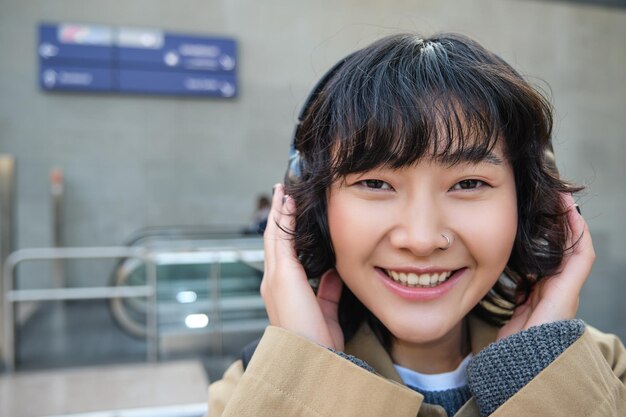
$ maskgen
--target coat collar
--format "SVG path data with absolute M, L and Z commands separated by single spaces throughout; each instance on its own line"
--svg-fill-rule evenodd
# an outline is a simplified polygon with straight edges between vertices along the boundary
M 367 323 L 363 323 L 357 332 L 346 345 L 345 352 L 366 362 L 371 366 L 382 376 L 402 384 L 402 380 L 398 374 L 389 355 Z M 467 317 L 469 330 L 471 350 L 473 355 L 475 355 L 489 344 L 495 341 L 498 330 L 498 328 L 486 323 L 472 314 Z

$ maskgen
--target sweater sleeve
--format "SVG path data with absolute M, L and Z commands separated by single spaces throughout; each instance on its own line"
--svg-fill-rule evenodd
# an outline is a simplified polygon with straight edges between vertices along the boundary
M 619 370 L 611 366 L 609 358 L 600 349 L 581 320 L 567 320 L 537 326 L 503 339 L 488 346 L 473 359 L 468 368 L 469 385 L 482 416 L 514 416 L 521 415 L 580 416 L 624 415 L 626 404 L 626 388 L 617 374 Z M 619 357 L 624 356 L 623 347 Z

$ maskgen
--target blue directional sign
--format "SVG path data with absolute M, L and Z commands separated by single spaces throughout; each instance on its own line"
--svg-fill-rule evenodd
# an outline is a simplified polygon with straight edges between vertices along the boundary
M 53 65 L 41 66 L 40 75 L 40 87 L 45 90 L 87 91 L 110 92 L 114 90 L 113 86 L 112 71 L 108 69 L 89 67 L 80 67 Z
M 159 30 L 124 28 L 99 25 L 59 24 L 40 24 L 38 52 L 40 62 L 39 83 L 41 88 L 48 91 L 61 90 L 101 92 L 205 96 L 230 98 L 237 96 L 237 45 L 235 40 L 223 37 L 205 37 L 194 35 L 169 34 Z
M 145 31 L 141 34 L 135 35 L 131 29 L 120 29 L 118 40 L 120 62 L 125 66 L 150 67 L 156 68 L 197 71 L 224 71 L 229 72 L 235 70 L 236 46 L 234 40 L 215 38 L 203 38 L 195 36 L 162 35 L 154 31 Z M 144 44 L 138 38 L 143 35 Z
M 66 25 L 39 25 L 39 42 L 38 53 L 42 63 L 51 65 L 76 63 L 81 66 L 90 65 L 100 66 L 104 65 L 111 65 L 113 60 L 113 33 L 111 28 L 103 26 L 90 26 Z
M 177 95 L 184 91 L 186 95 L 229 97 L 235 96 L 236 90 L 236 84 L 234 75 L 228 74 L 217 74 L 193 73 L 182 71 L 154 71 L 132 70 L 125 69 L 120 71 L 119 76 L 119 81 L 120 91 L 139 93 L 152 93 L 157 92 L 163 94 L 170 94 Z

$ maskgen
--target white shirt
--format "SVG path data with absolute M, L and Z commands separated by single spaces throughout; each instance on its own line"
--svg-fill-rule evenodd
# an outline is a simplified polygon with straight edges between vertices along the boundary
M 405 385 L 410 385 L 424 391 L 441 391 L 466 386 L 468 382 L 467 377 L 466 369 L 472 357 L 471 352 L 460 364 L 456 369 L 450 372 L 435 374 L 425 374 L 394 364 L 394 366 Z

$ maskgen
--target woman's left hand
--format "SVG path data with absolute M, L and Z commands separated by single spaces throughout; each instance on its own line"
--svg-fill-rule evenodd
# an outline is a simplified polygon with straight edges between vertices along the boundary
M 527 301 L 516 308 L 511 320 L 501 328 L 498 334 L 498 340 L 531 327 L 555 321 L 575 318 L 579 303 L 580 292 L 591 270 L 595 255 L 591 237 L 585 220 L 577 211 L 573 198 L 570 194 L 562 195 L 564 206 L 568 207 L 567 218 L 570 230 L 569 237 L 565 246 L 572 249 L 565 254 L 560 268 L 560 272 L 550 277 L 544 278 L 535 285 Z

